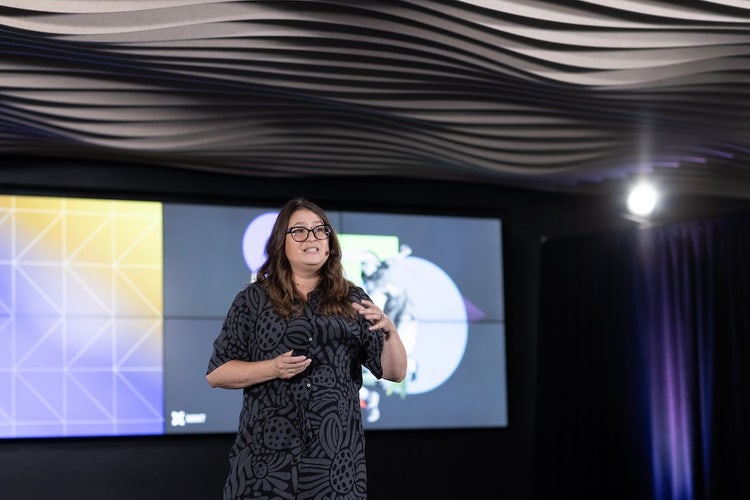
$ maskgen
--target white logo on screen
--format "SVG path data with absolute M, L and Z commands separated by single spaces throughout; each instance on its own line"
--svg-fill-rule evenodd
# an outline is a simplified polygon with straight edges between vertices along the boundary
M 171 423 L 172 427 L 184 426 L 186 425 L 185 416 L 186 415 L 184 411 L 171 411 Z
M 171 411 L 171 427 L 183 427 L 189 424 L 202 424 L 206 422 L 207 416 L 205 413 L 188 413 L 184 411 Z

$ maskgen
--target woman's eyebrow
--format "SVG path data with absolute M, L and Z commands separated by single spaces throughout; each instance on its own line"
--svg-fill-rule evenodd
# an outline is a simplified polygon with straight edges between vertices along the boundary
M 290 222 L 289 227 L 302 226 L 306 226 L 310 223 L 310 227 L 314 227 L 325 223 L 321 220 L 317 220 L 309 223 L 308 222 L 304 221 L 300 221 Z

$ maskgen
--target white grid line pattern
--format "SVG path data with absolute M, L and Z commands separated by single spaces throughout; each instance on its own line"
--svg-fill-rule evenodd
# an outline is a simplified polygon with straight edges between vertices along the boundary
M 163 431 L 163 395 L 162 212 L 160 203 L 44 197 L 0 196 L 0 437 L 20 437 L 153 434 Z

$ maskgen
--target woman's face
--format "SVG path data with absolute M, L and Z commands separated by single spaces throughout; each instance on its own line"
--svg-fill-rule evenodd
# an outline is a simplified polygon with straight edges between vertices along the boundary
M 306 238 L 302 241 L 295 241 L 290 233 L 286 235 L 285 252 L 293 272 L 297 274 L 303 274 L 318 271 L 328 259 L 329 253 L 329 239 L 317 239 L 311 231 L 306 231 Z M 301 209 L 296 211 L 291 215 L 287 229 L 296 228 L 304 228 L 310 230 L 325 223 L 322 219 L 312 211 L 305 209 Z M 301 231 L 302 235 L 305 236 L 305 231 Z

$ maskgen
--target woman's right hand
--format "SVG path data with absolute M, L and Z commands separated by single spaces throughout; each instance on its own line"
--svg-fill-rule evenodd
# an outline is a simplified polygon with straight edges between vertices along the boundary
M 295 356 L 292 350 L 291 350 L 274 358 L 274 364 L 279 378 L 284 379 L 290 379 L 303 372 L 310 365 L 312 360 L 303 354 L 301 355 Z

